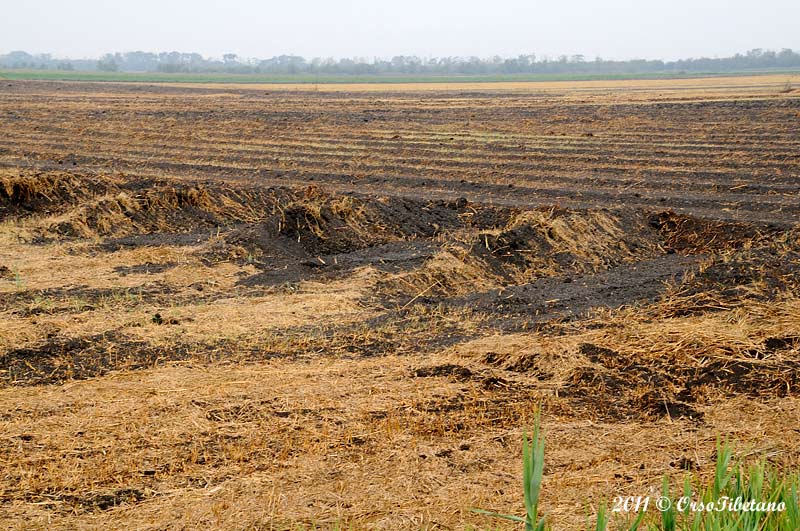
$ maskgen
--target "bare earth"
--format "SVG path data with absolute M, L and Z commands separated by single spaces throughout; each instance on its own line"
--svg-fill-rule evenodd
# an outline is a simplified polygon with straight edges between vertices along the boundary
M 796 469 L 800 462 L 800 94 L 781 75 L 698 80 L 454 85 L 220 86 L 4 82 L 0 89 L 0 516 L 3 529 L 196 530 L 499 528 L 470 508 L 522 513 L 520 437 L 541 406 L 547 446 L 543 507 L 558 529 L 576 529 L 601 502 L 617 495 L 644 495 L 659 488 L 663 474 L 712 473 L 716 437 L 731 437 L 740 454 Z

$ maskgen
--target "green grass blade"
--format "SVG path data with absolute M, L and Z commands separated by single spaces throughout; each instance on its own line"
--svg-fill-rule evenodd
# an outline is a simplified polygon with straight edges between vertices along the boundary
M 520 523 L 527 523 L 526 519 L 518 516 L 499 513 L 478 509 L 473 508 L 471 511 L 485 516 L 499 518 Z

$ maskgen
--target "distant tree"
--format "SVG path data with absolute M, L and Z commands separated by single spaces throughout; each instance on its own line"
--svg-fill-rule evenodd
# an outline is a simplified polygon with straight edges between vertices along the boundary
M 110 72 L 115 72 L 119 70 L 119 65 L 115 60 L 114 56 L 110 54 L 106 54 L 102 59 L 98 60 L 96 66 L 97 70 L 101 71 Z
M 23 51 L 12 51 L 3 57 L 3 63 L 12 68 L 28 68 L 33 64 L 35 57 Z
M 119 64 L 120 70 L 143 72 L 156 70 L 158 65 L 158 57 L 156 54 L 142 51 L 135 51 L 123 53 Z

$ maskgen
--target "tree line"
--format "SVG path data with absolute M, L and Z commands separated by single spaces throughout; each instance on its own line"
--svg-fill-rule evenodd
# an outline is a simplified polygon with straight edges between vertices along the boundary
M 138 51 L 106 54 L 99 59 L 56 59 L 50 54 L 32 54 L 22 51 L 14 51 L 0 56 L 0 69 L 25 69 L 132 72 L 262 74 L 305 75 L 324 74 L 379 75 L 404 74 L 437 75 L 562 74 L 670 73 L 693 72 L 726 72 L 765 69 L 787 69 L 800 68 L 800 53 L 790 49 L 774 50 L 754 49 L 745 53 L 723 58 L 693 58 L 670 61 L 638 59 L 620 61 L 600 58 L 588 59 L 582 55 L 562 56 L 556 58 L 540 57 L 534 54 L 520 55 L 512 58 L 496 56 L 488 58 L 463 57 L 422 58 L 415 56 L 396 56 L 390 59 L 346 58 L 306 58 L 294 55 L 281 55 L 266 59 L 241 58 L 235 54 L 226 54 L 220 59 L 204 57 L 197 53 L 169 52 L 155 53 Z

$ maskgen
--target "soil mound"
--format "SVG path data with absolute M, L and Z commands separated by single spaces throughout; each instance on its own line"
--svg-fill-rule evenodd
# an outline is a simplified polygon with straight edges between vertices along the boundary
M 90 176 L 64 172 L 43 172 L 23 170 L 0 173 L 0 220 L 15 217 L 22 217 L 34 214 L 48 214 L 61 212 L 107 190 L 109 184 L 106 179 Z
M 382 299 L 427 301 L 531 283 L 544 278 L 562 278 L 566 281 L 674 253 L 685 255 L 725 254 L 727 262 L 719 260 L 701 272 L 698 292 L 716 279 L 728 285 L 756 272 L 748 264 L 761 263 L 764 269 L 776 268 L 787 255 L 783 250 L 797 247 L 787 231 L 778 227 L 699 218 L 667 211 L 653 213 L 634 209 L 566 209 L 555 206 L 524 209 L 475 204 L 462 198 L 448 201 L 333 193 L 315 186 L 292 188 L 213 182 L 189 182 L 161 179 L 100 176 L 77 173 L 17 171 L 0 175 L 0 213 L 3 217 L 29 220 L 30 229 L 37 240 L 104 239 L 106 243 L 128 239 L 135 245 L 195 245 L 205 262 L 246 261 L 265 271 L 288 271 L 278 281 L 370 265 L 387 272 L 377 287 Z M 771 246 L 772 250 L 737 260 L 733 254 Z M 276 281 L 268 275 L 243 281 L 252 284 Z
M 678 214 L 671 210 L 654 214 L 650 218 L 650 225 L 659 231 L 666 245 L 670 249 L 687 254 L 697 254 L 715 251 L 738 249 L 762 241 L 782 231 L 777 226 L 761 226 L 748 223 L 719 220 L 713 220 Z
M 524 284 L 539 278 L 602 271 L 619 264 L 654 257 L 661 252 L 657 235 L 647 223 L 642 214 L 634 211 L 611 212 L 604 209 L 572 210 L 550 207 L 518 212 L 512 216 L 501 229 L 474 232 L 465 238 L 446 242 L 439 253 L 418 270 L 389 279 L 385 285 L 387 289 L 398 293 L 417 294 L 421 292 L 458 295 L 495 287 Z
M 312 186 L 301 190 L 288 191 L 272 204 L 268 214 L 256 223 L 243 224 L 226 233 L 214 247 L 216 251 L 238 256 L 247 256 L 267 267 L 273 267 L 289 259 L 305 261 L 313 260 L 317 268 L 328 264 L 324 257 L 341 257 L 343 262 L 365 262 L 369 260 L 349 260 L 349 255 L 390 243 L 434 238 L 443 231 L 455 230 L 464 224 L 455 205 L 442 202 L 417 201 L 403 198 L 380 198 L 330 194 Z
M 45 237 L 57 239 L 62 238 L 124 237 L 134 234 L 169 233 L 195 233 L 213 228 L 230 226 L 264 217 L 264 209 L 275 203 L 271 191 L 252 191 L 223 188 L 210 189 L 203 185 L 191 185 L 154 183 L 151 189 L 139 190 L 115 188 L 109 193 L 92 199 L 49 221 L 41 230 Z

